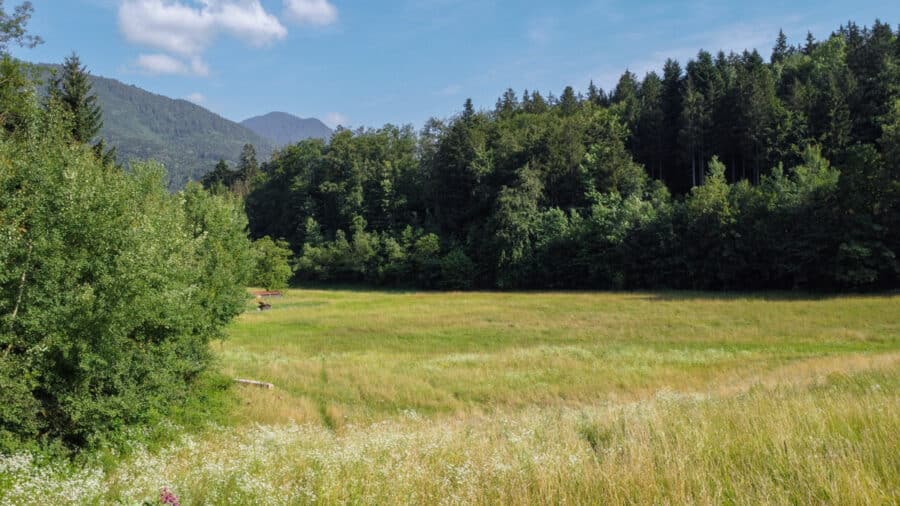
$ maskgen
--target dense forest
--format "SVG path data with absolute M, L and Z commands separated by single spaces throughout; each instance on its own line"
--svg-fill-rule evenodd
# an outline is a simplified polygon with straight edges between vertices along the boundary
M 237 173 L 222 167 L 204 181 L 207 186 L 238 186 L 245 195 L 251 234 L 285 239 L 296 253 L 297 279 L 454 289 L 485 288 L 539 288 L 610 289 L 633 288 L 858 290 L 897 286 L 900 214 L 900 35 L 878 20 L 869 28 L 850 22 L 820 42 L 811 36 L 794 46 L 780 32 L 768 62 L 757 51 L 732 54 L 701 52 L 683 66 L 674 60 L 640 78 L 627 70 L 610 93 L 591 84 L 583 94 L 568 86 L 560 95 L 506 90 L 491 111 L 475 111 L 471 101 L 450 121 L 430 120 L 419 133 L 408 126 L 337 132 L 328 144 L 314 139 L 283 148 L 259 169 L 247 158 Z

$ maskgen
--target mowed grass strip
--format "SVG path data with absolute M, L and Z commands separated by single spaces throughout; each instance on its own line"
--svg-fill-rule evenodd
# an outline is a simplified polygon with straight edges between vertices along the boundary
M 290 290 L 268 312 L 247 311 L 232 328 L 228 340 L 215 344 L 227 374 L 275 383 L 274 392 L 241 388 L 242 405 L 237 414 L 238 423 L 322 423 L 333 429 L 347 423 L 377 422 L 412 410 L 424 416 L 475 413 L 553 405 L 575 407 L 585 404 L 628 402 L 647 398 L 661 391 L 708 393 L 734 392 L 763 378 L 781 377 L 778 381 L 791 382 L 790 378 L 866 369 L 876 362 L 895 362 L 900 351 L 900 296 L 813 297 L 784 294 L 742 296 L 681 293 L 432 293 L 337 290 Z

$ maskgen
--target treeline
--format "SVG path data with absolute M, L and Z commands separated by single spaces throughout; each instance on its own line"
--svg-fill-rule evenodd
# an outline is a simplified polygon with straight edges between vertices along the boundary
M 768 63 L 756 52 L 713 56 L 703 51 L 683 68 L 668 60 L 661 77 L 651 72 L 640 81 L 628 71 L 610 94 L 591 86 L 585 96 L 567 87 L 559 97 L 526 91 L 521 98 L 509 89 L 491 111 L 475 111 L 470 100 L 460 114 L 447 122 L 432 120 L 417 134 L 409 127 L 337 132 L 329 143 L 305 141 L 278 151 L 249 186 L 246 203 L 252 235 L 285 238 L 296 253 L 298 280 L 354 282 L 434 288 L 506 288 L 875 289 L 897 286 L 900 215 L 900 36 L 878 21 L 871 29 L 850 23 L 825 40 L 792 47 L 781 34 Z

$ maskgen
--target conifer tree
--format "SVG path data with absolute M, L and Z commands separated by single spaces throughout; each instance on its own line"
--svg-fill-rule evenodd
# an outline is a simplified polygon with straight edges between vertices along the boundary
M 773 52 L 771 57 L 771 61 L 773 64 L 782 62 L 789 53 L 789 47 L 787 43 L 787 38 L 782 29 L 780 29 L 776 44 L 773 49 Z
M 806 38 L 806 43 L 803 49 L 803 54 L 808 56 L 812 54 L 816 44 L 815 39 L 811 32 L 808 31 Z
M 578 106 L 578 100 L 574 92 L 574 90 L 571 86 L 567 86 L 560 97 L 559 104 L 562 114 L 567 116 L 573 114 L 576 110 Z
M 61 74 L 52 80 L 50 94 L 51 98 L 58 101 L 72 114 L 72 136 L 74 140 L 83 143 L 90 142 L 97 134 L 103 125 L 101 108 L 96 97 L 92 92 L 92 87 L 86 67 L 82 65 L 78 56 L 74 53 L 65 59 L 62 69 Z
M 256 151 L 253 145 L 249 144 L 245 144 L 242 149 L 238 170 L 239 177 L 245 181 L 251 182 L 256 178 L 259 173 L 259 165 L 256 156 Z

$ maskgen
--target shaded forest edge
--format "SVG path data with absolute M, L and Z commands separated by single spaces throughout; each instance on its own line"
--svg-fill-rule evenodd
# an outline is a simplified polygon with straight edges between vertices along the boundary
M 296 282 L 350 283 L 440 289 L 522 289 L 877 290 L 897 287 L 900 208 L 900 38 L 888 24 L 876 21 L 870 29 L 850 22 L 821 42 L 811 38 L 794 47 L 781 32 L 767 62 L 757 51 L 717 55 L 702 51 L 684 66 L 667 60 L 661 75 L 651 72 L 642 78 L 625 71 L 614 90 L 608 93 L 591 83 L 585 95 L 568 86 L 560 96 L 506 90 L 492 111 L 477 111 L 468 100 L 462 112 L 448 121 L 430 120 L 421 131 L 390 125 L 378 129 L 338 130 L 330 141 L 309 140 L 283 148 L 261 166 L 246 155 L 236 172 L 223 165 L 204 179 L 205 187 L 244 195 L 252 236 L 283 238 L 295 253 Z

